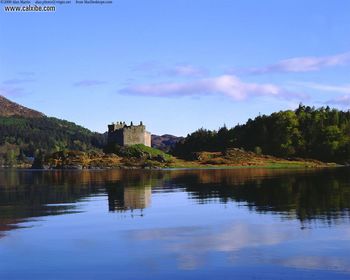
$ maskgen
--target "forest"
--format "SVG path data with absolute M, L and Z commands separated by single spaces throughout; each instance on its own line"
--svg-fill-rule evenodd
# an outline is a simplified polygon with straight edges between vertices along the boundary
M 261 154 L 266 154 L 286 158 L 311 158 L 329 162 L 348 163 L 350 159 L 350 112 L 324 107 L 318 108 L 307 106 L 300 104 L 296 110 L 279 111 L 270 115 L 260 115 L 254 119 L 250 119 L 244 124 L 239 124 L 231 128 L 225 126 L 213 131 L 202 128 L 190 134 L 182 141 L 178 143 L 172 151 L 174 155 L 188 160 L 195 152 L 206 151 L 223 151 L 229 148 L 235 147 Z
M 51 117 L 31 118 L 16 116 L 7 117 L 1 116 L 0 119 L 0 165 L 12 166 L 19 162 L 22 162 L 29 158 L 35 157 L 38 153 L 51 153 L 62 150 L 74 150 L 83 151 L 103 148 L 105 144 L 105 134 L 94 133 L 87 129 L 70 122 Z

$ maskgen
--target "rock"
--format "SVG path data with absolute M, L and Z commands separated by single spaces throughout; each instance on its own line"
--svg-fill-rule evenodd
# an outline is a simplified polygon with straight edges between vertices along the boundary
M 157 155 L 154 159 L 159 162 L 164 163 L 167 161 L 163 155 Z
M 62 168 L 65 169 L 72 169 L 81 170 L 83 169 L 82 165 L 76 164 L 69 164 L 71 165 L 67 165 Z

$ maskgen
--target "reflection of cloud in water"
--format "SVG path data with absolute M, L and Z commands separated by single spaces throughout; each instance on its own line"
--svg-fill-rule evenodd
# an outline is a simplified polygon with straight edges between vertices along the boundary
M 282 228 L 279 224 L 250 224 L 238 223 L 233 225 L 216 228 L 192 227 L 167 228 L 144 230 L 132 231 L 128 236 L 133 239 L 144 241 L 157 241 L 164 244 L 161 249 L 165 249 L 168 253 L 175 253 L 177 256 L 178 265 L 180 269 L 194 269 L 204 264 L 205 254 L 220 252 L 227 253 L 227 260 L 232 262 L 233 258 L 231 253 L 239 251 L 248 248 L 256 248 L 262 246 L 270 246 L 282 243 L 288 240 L 296 239 L 296 232 L 294 228 L 287 225 Z
M 204 256 L 199 255 L 183 254 L 181 255 L 179 255 L 177 259 L 178 261 L 178 265 L 179 269 L 186 270 L 192 270 L 203 265 L 204 261 Z
M 297 256 L 292 258 L 283 259 L 277 262 L 278 263 L 285 266 L 290 267 L 305 269 L 330 270 L 334 271 L 350 273 L 349 260 L 344 258 L 337 257 L 331 256 Z
M 209 254 L 222 253 L 230 265 L 255 262 L 265 264 L 279 265 L 297 269 L 303 269 L 324 270 L 347 273 L 350 273 L 348 256 L 336 257 L 338 256 L 329 256 L 329 247 L 326 245 L 318 247 L 322 251 L 324 247 L 328 256 L 305 256 L 305 250 L 302 248 L 296 248 L 296 252 L 288 249 L 295 241 L 312 239 L 316 242 L 328 242 L 334 240 L 340 240 L 349 241 L 349 228 L 345 227 L 340 230 L 335 232 L 332 236 L 314 236 L 312 231 L 301 231 L 292 224 L 252 224 L 247 224 L 243 222 L 239 222 L 228 226 L 206 227 L 184 227 L 151 229 L 128 232 L 128 237 L 134 239 L 141 241 L 151 241 L 153 246 L 159 246 L 162 254 L 175 254 L 177 262 L 178 268 L 185 270 L 197 269 L 206 265 L 206 261 L 210 259 Z M 319 250 L 315 254 L 320 254 Z
M 248 247 L 267 245 L 273 245 L 281 242 L 288 239 L 292 237 L 292 233 L 285 230 L 281 231 L 281 230 L 276 229 L 276 225 L 254 225 L 239 224 L 228 227 L 227 229 L 220 233 L 205 237 L 202 237 L 201 240 L 196 241 L 196 247 L 202 246 L 202 243 L 206 244 L 207 250 L 212 251 L 220 251 L 225 252 L 236 251 L 243 248 Z

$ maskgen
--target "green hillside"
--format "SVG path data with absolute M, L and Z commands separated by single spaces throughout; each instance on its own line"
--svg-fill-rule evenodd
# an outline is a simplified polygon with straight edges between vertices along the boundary
M 102 149 L 105 143 L 105 138 L 103 134 L 95 133 L 74 123 L 50 117 L 29 118 L 18 116 L 12 116 L 8 117 L 0 116 L 0 165 L 12 165 L 23 160 L 28 157 L 34 157 L 38 152 L 50 153 L 66 149 L 73 150 L 79 150 L 83 151 L 97 149 Z

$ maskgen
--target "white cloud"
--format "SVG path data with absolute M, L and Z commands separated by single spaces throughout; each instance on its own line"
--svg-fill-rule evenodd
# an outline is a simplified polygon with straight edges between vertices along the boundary
M 279 61 L 279 62 L 264 67 L 247 69 L 245 72 L 252 74 L 278 73 L 299 72 L 304 72 L 317 71 L 328 67 L 339 66 L 343 65 L 350 64 L 350 52 L 346 52 L 344 53 L 338 54 L 330 56 L 324 56 L 318 57 L 314 56 L 300 57 L 291 58 Z
M 345 95 L 338 97 L 327 101 L 326 103 L 335 104 L 345 106 L 350 106 L 350 95 Z
M 170 76 L 178 76 L 193 77 L 197 77 L 201 76 L 206 73 L 206 70 L 202 68 L 187 64 L 183 65 L 178 65 L 171 68 L 165 70 L 164 73 Z
M 8 86 L 14 87 L 15 86 L 27 83 L 35 82 L 37 80 L 33 77 L 36 75 L 32 72 L 19 72 L 17 77 L 4 80 L 2 82 L 3 85 Z
M 22 72 L 18 72 L 18 75 L 27 77 L 31 77 L 35 76 L 35 73 L 31 71 L 20 71 Z
M 87 87 L 96 86 L 104 84 L 106 84 L 106 82 L 105 81 L 95 80 L 85 79 L 87 80 L 83 80 L 75 82 L 73 85 L 77 87 Z
M 304 82 L 302 83 L 295 83 L 293 84 L 317 90 L 326 91 L 340 93 L 350 94 L 350 85 L 336 85 L 322 84 L 310 82 Z
M 149 76 L 166 76 L 189 77 L 198 77 L 202 76 L 207 73 L 206 69 L 196 66 L 189 64 L 178 64 L 174 66 L 165 66 L 158 63 L 154 61 L 148 61 L 150 62 L 145 62 L 132 67 L 132 71 L 137 72 L 141 72 Z
M 3 84 L 8 85 L 16 85 L 30 82 L 34 82 L 36 80 L 34 79 L 24 79 L 12 78 L 14 79 L 10 79 L 3 81 Z
M 251 97 L 266 96 L 289 99 L 294 98 L 301 98 L 303 95 L 292 93 L 276 85 L 267 83 L 263 84 L 242 82 L 240 79 L 233 75 L 223 75 L 217 77 L 197 80 L 186 82 L 162 83 L 148 84 L 129 86 L 122 89 L 119 93 L 127 94 L 131 94 L 147 96 L 166 97 L 191 96 L 197 96 L 215 94 L 227 96 L 235 100 L 243 100 Z
M 9 97 L 16 96 L 20 96 L 24 94 L 24 89 L 19 87 L 6 86 L 2 86 L 1 88 L 0 86 L 0 95 Z
M 132 71 L 137 72 L 145 72 L 147 73 L 157 71 L 161 67 L 159 63 L 155 61 L 148 61 L 132 66 L 131 69 Z
M 305 82 L 301 83 L 293 83 L 293 84 L 307 88 L 328 92 L 339 93 L 344 94 L 341 96 L 339 96 L 331 99 L 325 102 L 327 104 L 336 104 L 345 106 L 349 106 L 350 104 L 350 85 L 336 85 L 322 84 L 311 82 Z

